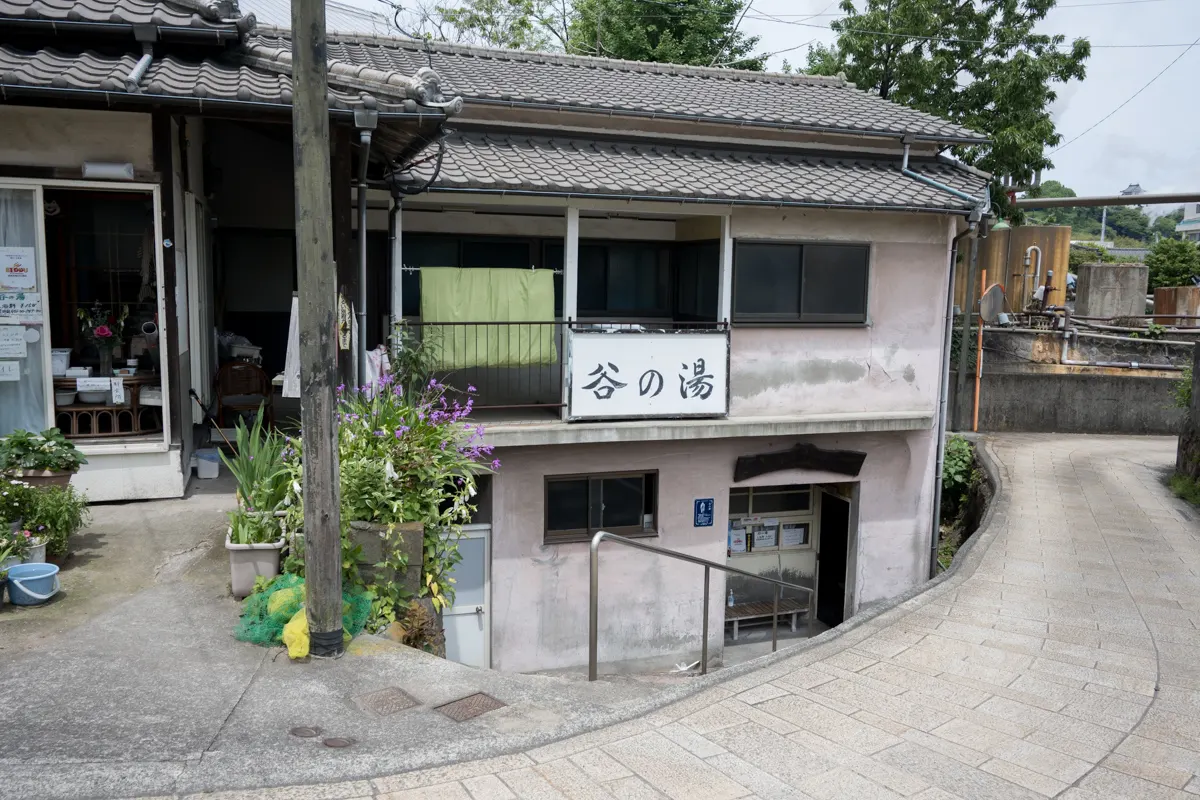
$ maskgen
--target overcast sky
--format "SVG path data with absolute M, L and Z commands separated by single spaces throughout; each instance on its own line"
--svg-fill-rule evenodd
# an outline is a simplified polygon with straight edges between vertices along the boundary
M 1200 190 L 1200 48 L 1198 44 L 1131 102 L 1106 121 L 1051 156 L 1056 167 L 1042 177 L 1057 179 L 1083 195 L 1114 194 L 1134 182 L 1149 192 Z M 1054 108 L 1055 122 L 1066 143 L 1126 101 L 1200 35 L 1200 0 L 1060 0 L 1043 25 L 1046 32 L 1088 38 L 1094 46 L 1084 81 L 1057 87 L 1059 97 Z M 784 58 L 802 67 L 808 42 L 831 42 L 834 37 L 826 27 L 838 14 L 838 0 L 755 0 L 741 27 L 750 34 L 760 36 L 759 50 L 772 53 L 798 48 L 769 58 L 769 69 L 780 69 Z M 1137 47 L 1105 48 L 1097 45 L 1136 45 L 1184 43 L 1181 47 Z M 353 5 L 380 10 L 379 0 L 342 0 Z M 770 16 L 802 25 L 763 19 Z
M 1200 190 L 1200 45 L 1196 45 L 1155 82 L 1112 117 L 1050 157 L 1056 166 L 1042 177 L 1056 179 L 1083 195 L 1114 194 L 1134 182 L 1150 192 Z M 1126 0 L 1061 0 L 1044 22 L 1044 32 L 1087 38 L 1094 45 L 1085 80 L 1056 88 L 1059 96 L 1054 108 L 1055 122 L 1066 143 L 1124 102 L 1200 35 L 1200 0 L 1153 0 L 1145 3 Z M 760 46 L 769 53 L 813 41 L 832 42 L 832 33 L 806 25 L 828 25 L 838 10 L 838 3 L 827 0 L 756 0 L 750 13 L 803 21 L 803 15 L 824 13 L 801 26 L 760 19 L 745 19 L 743 29 L 761 37 Z M 786 56 L 795 64 L 803 64 L 805 48 L 770 59 L 769 68 L 778 68 Z M 1181 43 L 1184 47 L 1102 48 L 1095 45 Z M 1122 4 L 1084 5 L 1102 2 Z

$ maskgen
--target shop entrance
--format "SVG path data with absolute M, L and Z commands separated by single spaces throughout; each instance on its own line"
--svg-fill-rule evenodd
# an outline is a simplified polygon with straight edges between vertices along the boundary
M 817 619 L 826 626 L 835 627 L 844 621 L 846 604 L 848 540 L 850 514 L 850 501 L 840 495 L 822 490 L 817 562 Z

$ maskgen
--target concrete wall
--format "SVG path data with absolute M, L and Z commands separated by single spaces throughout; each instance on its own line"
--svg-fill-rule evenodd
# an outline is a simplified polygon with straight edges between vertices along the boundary
M 980 392 L 979 430 L 987 432 L 1036 432 L 1150 435 L 1177 435 L 1182 424 L 1183 410 L 1173 407 L 1173 389 L 1179 375 L 1125 371 L 1119 373 L 1091 368 L 1059 368 L 1054 372 L 987 372 L 986 365 Z M 973 381 L 960 407 L 960 419 L 970 421 L 972 413 Z M 951 381 L 951 402 L 956 402 Z
M 515 672 L 578 666 L 587 662 L 588 544 L 543 545 L 545 476 L 590 472 L 659 470 L 658 537 L 649 540 L 652 544 L 721 562 L 725 561 L 729 494 L 736 457 L 791 447 L 799 438 L 757 438 L 686 442 L 609 444 L 516 448 L 497 451 L 503 465 L 493 482 L 492 607 L 492 667 Z M 912 433 L 832 436 L 804 439 L 820 446 L 858 449 L 868 453 L 862 472 L 857 557 L 851 553 L 857 605 L 894 595 L 923 581 L 927 571 L 934 442 L 932 430 Z M 695 660 L 700 648 L 702 577 L 701 568 L 608 544 L 601 550 L 600 661 L 609 663 L 651 658 Z M 738 486 L 849 481 L 853 479 L 827 472 L 792 470 L 761 476 Z M 710 653 L 721 653 L 724 581 L 720 574 L 712 575 Z M 712 528 L 693 528 L 693 499 L 714 497 L 715 517 Z
M 942 322 L 948 286 L 948 256 L 951 233 L 946 217 L 814 210 L 769 211 L 760 209 L 735 209 L 732 232 L 736 239 L 865 242 L 872 244 L 868 291 L 869 321 L 865 326 L 733 327 L 731 346 L 732 416 L 784 416 L 792 414 L 898 411 L 933 413 L 936 403 L 943 336 Z
M 136 171 L 147 174 L 153 170 L 151 118 L 149 114 L 0 105 L 0 164 L 81 170 L 84 161 L 123 163 L 132 163 Z
M 1148 283 L 1148 268 L 1144 264 L 1130 263 L 1113 263 L 1109 264 L 1084 264 L 1079 266 L 1075 307 L 1075 313 L 1080 316 L 1108 317 L 1139 316 L 1145 313 L 1145 299 Z

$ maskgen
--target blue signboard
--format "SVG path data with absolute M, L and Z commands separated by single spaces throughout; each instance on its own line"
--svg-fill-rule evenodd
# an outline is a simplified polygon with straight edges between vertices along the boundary
M 694 527 L 711 527 L 714 523 L 714 498 L 694 499 Z

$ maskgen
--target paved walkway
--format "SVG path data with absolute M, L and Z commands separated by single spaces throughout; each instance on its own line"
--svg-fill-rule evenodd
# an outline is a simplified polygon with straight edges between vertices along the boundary
M 679 800 L 742 798 L 916 798 L 920 800 L 1063 797 L 1071 800 L 1189 798 L 1200 793 L 1200 545 L 1195 514 L 1169 495 L 1161 481 L 1174 456 L 1174 439 L 1010 436 L 992 441 L 1005 483 L 990 524 L 952 578 L 841 636 L 632 721 L 521 753 L 372 780 L 280 791 L 280 796 L 468 799 L 501 798 L 672 798 Z

